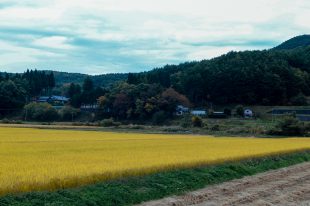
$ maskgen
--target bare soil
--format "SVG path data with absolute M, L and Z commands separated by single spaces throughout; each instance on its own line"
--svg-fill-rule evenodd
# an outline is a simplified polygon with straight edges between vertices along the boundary
M 299 205 L 310 206 L 310 162 L 301 164 L 277 170 L 270 171 L 253 176 L 251 176 L 217 185 L 207 187 L 200 190 L 188 193 L 182 196 L 177 196 L 166 198 L 161 200 L 148 202 L 141 204 L 141 206 L 182 206 L 193 205 L 197 206 L 238 205 L 252 205 L 257 206 L 264 205 Z

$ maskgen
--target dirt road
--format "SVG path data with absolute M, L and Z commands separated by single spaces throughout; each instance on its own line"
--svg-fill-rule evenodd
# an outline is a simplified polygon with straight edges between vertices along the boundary
M 238 205 L 299 205 L 310 206 L 310 162 L 272 171 L 241 179 L 228 182 L 218 185 L 208 187 L 182 196 L 166 198 L 161 200 L 144 203 L 143 206 L 162 206 L 166 205 L 171 206 L 178 206 L 193 205 L 197 206 Z

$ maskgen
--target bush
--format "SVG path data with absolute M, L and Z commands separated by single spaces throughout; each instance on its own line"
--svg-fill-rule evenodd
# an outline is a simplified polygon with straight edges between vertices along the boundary
M 278 126 L 281 130 L 283 135 L 304 135 L 306 131 L 305 132 L 305 127 L 303 123 L 297 120 L 296 118 L 292 117 L 286 117 L 285 119 L 279 122 Z
M 197 116 L 193 116 L 192 119 L 192 125 L 195 127 L 202 127 L 203 126 L 203 122 L 201 118 Z
M 237 106 L 236 106 L 235 110 L 237 115 L 241 117 L 245 116 L 244 115 L 244 109 L 243 105 L 239 105 Z
M 80 111 L 79 109 L 74 108 L 70 106 L 66 106 L 62 108 L 59 113 L 60 113 L 62 119 L 66 121 L 73 121 L 73 119 L 77 117 L 79 115 Z
M 167 116 L 165 112 L 163 111 L 158 111 L 160 112 L 155 112 L 157 113 L 153 114 L 152 120 L 152 123 L 156 125 L 161 125 L 167 120 Z
M 290 101 L 292 105 L 299 106 L 304 106 L 308 105 L 308 102 L 306 97 L 303 93 L 299 93 L 297 96 L 293 97 Z
M 224 114 L 229 117 L 230 117 L 232 113 L 230 109 L 226 108 L 224 110 Z
M 131 124 L 129 125 L 125 128 L 132 129 L 137 129 L 137 130 L 141 129 L 145 129 L 145 126 L 141 125 L 137 125 Z
M 20 120 L 12 120 L 5 118 L 1 120 L 0 119 L 0 123 L 5 124 L 22 124 L 24 123 Z
M 110 119 L 106 119 L 101 121 L 99 124 L 100 126 L 107 127 L 113 127 L 117 126 L 116 127 L 121 125 L 121 123 L 119 122 L 115 122 L 111 117 Z
M 212 131 L 220 131 L 220 125 L 216 124 L 214 125 L 212 125 L 210 129 Z
M 191 116 L 189 115 L 185 115 L 181 120 L 180 122 L 180 126 L 184 128 L 192 127 L 190 126 L 192 125 Z
M 12 123 L 11 122 L 9 119 L 5 118 L 1 120 L 1 123 L 6 124 Z
M 178 126 L 170 126 L 168 127 L 164 127 L 162 131 L 170 133 L 181 133 L 187 131 L 182 128 Z
M 39 121 L 53 121 L 58 119 L 59 117 L 59 116 L 55 108 L 53 108 L 50 104 L 46 103 L 30 103 L 24 107 L 25 116 L 27 121 L 27 119 Z
M 289 136 L 303 136 L 308 133 L 309 129 L 309 125 L 307 125 L 293 117 L 294 116 L 288 116 L 290 117 L 286 117 L 278 123 L 274 129 L 272 129 L 267 133 L 272 134 L 273 134 Z

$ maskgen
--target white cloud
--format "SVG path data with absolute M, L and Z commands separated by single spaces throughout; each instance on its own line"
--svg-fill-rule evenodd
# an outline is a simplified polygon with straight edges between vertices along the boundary
M 243 0 L 228 1 L 224 0 L 132 0 L 128 1 L 124 0 L 22 0 L 2 0 L 0 4 L 0 37 L 4 43 L 2 47 L 5 51 L 13 48 L 14 52 L 0 56 L 0 67 L 10 66 L 12 70 L 19 70 L 23 67 L 50 67 L 54 65 L 63 70 L 71 70 L 75 67 L 77 71 L 86 73 L 115 72 L 143 70 L 168 63 L 172 63 L 209 58 L 219 55 L 231 50 L 258 49 L 271 47 L 293 36 L 309 32 L 309 17 L 310 2 L 306 0 L 259 0 L 255 1 Z M 6 59 L 14 59 L 15 63 Z
M 68 39 L 67 37 L 57 36 L 50 36 L 52 37 L 47 37 L 36 39 L 33 41 L 33 45 L 41 47 L 47 47 L 55 49 L 73 49 L 74 47 L 72 45 L 68 44 Z

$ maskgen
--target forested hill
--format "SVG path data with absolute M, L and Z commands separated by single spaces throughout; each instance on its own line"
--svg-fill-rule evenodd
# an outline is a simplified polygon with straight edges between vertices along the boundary
M 280 105 L 295 104 L 301 105 L 306 103 L 306 96 L 310 96 L 310 46 L 305 45 L 303 48 L 299 43 L 297 48 L 289 50 L 275 50 L 232 52 L 214 59 L 182 64 L 178 66 L 168 66 L 148 72 L 133 74 L 129 74 L 128 79 L 128 83 L 135 84 L 145 83 L 149 84 L 158 83 L 164 87 L 172 87 L 181 93 L 186 95 L 195 105 L 204 105 L 208 102 L 220 104 L 231 104 L 235 103 L 248 104 Z
M 121 81 L 126 81 L 129 74 L 125 73 L 114 73 L 98 75 L 90 75 L 78 73 L 73 73 L 63 72 L 48 70 L 44 70 L 42 71 L 48 73 L 52 72 L 54 75 L 56 86 L 61 86 L 65 84 L 69 84 L 71 83 L 78 84 L 82 85 L 85 79 L 88 77 L 93 81 L 94 85 L 94 86 L 103 87 L 107 87 L 111 86 L 115 83 Z M 10 76 L 14 76 L 17 74 L 13 73 L 0 72 L 0 76 L 4 76 L 6 75 Z
M 57 85 L 70 84 L 68 83 L 82 84 L 85 79 L 85 78 L 89 76 L 93 82 L 95 86 L 98 86 L 107 87 L 119 81 L 125 81 L 127 78 L 128 74 L 122 73 L 116 73 L 97 75 L 89 75 L 77 73 L 71 73 L 63 72 L 53 71 Z
M 293 38 L 287 41 L 286 41 L 278 46 L 273 49 L 275 49 L 279 50 L 290 49 L 294 49 L 299 47 L 310 46 L 310 35 L 302 35 Z

